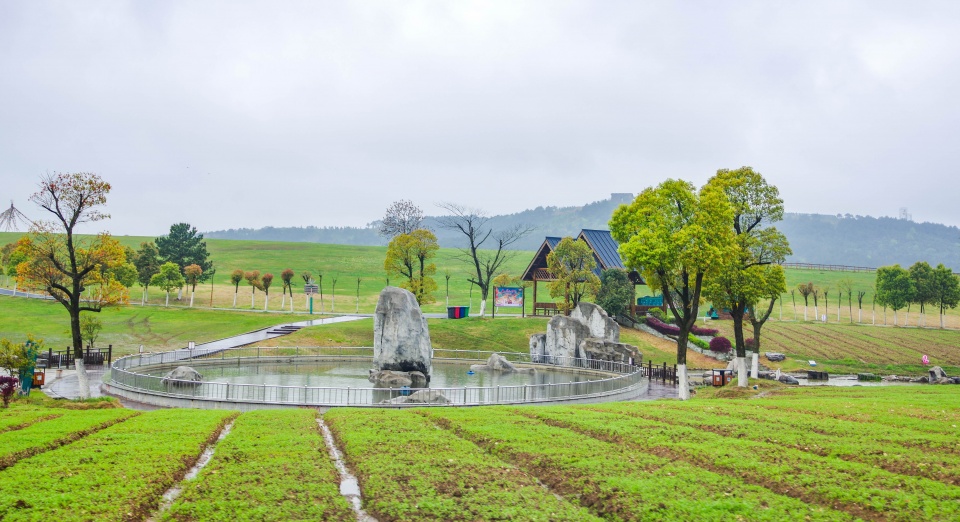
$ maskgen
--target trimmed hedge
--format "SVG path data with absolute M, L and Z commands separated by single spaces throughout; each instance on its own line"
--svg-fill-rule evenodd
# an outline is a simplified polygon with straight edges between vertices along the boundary
M 654 316 L 648 315 L 645 319 L 647 325 L 662 334 L 675 336 L 680 334 L 680 330 L 677 326 L 670 324 L 664 322 Z M 693 326 L 690 333 L 699 336 L 707 336 L 714 337 L 720 332 L 715 329 L 710 329 Z

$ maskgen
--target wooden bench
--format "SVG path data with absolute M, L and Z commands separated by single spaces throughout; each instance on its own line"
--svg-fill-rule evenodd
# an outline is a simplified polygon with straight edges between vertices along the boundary
M 544 302 L 542 303 L 535 303 L 533 313 L 534 316 L 542 315 L 547 316 L 557 315 L 560 311 L 558 308 L 556 303 L 550 302 Z

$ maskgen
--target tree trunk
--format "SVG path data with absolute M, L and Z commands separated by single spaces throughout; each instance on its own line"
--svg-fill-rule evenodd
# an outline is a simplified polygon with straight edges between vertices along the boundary
M 281 311 L 285 309 L 285 302 L 286 293 L 284 292 L 282 296 L 281 307 L 280 306 Z
M 143 288 L 142 293 L 141 306 L 145 306 L 147 294 L 147 288 Z
M 195 292 L 193 289 L 191 292 L 191 295 L 189 307 L 191 307 L 192 308 L 194 304 L 194 298 Z
M 75 365 L 78 381 L 78 399 L 90 399 L 90 390 L 89 377 L 84 364 L 83 358 L 82 356 L 75 359 Z
M 804 321 L 807 321 L 808 319 L 808 305 L 805 304 L 804 307 Z
M 759 354 L 755 350 L 752 354 L 750 377 L 754 379 L 759 378 Z
M 255 305 L 255 291 L 252 291 L 251 296 L 251 304 L 250 308 L 253 309 L 254 309 Z
M 747 387 L 748 383 L 746 365 L 746 356 L 745 343 L 743 331 L 743 318 L 745 306 L 742 304 L 735 304 L 731 309 L 731 314 L 733 319 L 736 355 L 736 364 L 738 379 L 738 387 Z
M 176 300 L 179 301 L 182 299 L 182 287 L 180 288 L 178 288 L 178 292 L 177 295 Z
M 170 294 L 168 289 L 166 292 L 165 308 L 169 306 L 169 296 Z
M 686 364 L 677 364 L 678 388 L 678 398 L 681 400 L 689 400 L 690 396 Z
M 78 399 L 88 399 L 90 395 L 89 379 L 83 360 L 83 344 L 80 325 L 79 297 L 74 297 L 71 301 L 72 309 L 68 309 L 70 316 L 72 341 L 74 353 L 75 365 L 78 381 Z M 76 291 L 74 296 L 79 296 L 80 291 Z M 78 285 L 74 284 L 75 290 Z
M 268 309 L 269 297 L 269 293 L 265 294 L 264 311 L 267 311 Z
M 940 316 L 940 328 L 943 329 L 944 329 L 944 315 L 941 311 Z
M 233 308 L 236 308 L 237 304 L 238 290 L 235 289 L 235 296 L 233 302 Z

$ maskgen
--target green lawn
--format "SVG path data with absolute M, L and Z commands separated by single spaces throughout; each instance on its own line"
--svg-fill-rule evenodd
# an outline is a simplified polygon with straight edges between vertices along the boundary
M 379 520 L 791 520 L 960 520 L 960 386 L 860 387 L 856 388 L 794 387 L 758 380 L 759 389 L 705 390 L 689 401 L 622 402 L 575 406 L 535 406 L 407 409 L 403 410 L 335 408 L 321 415 L 361 488 L 363 509 Z M 340 480 L 331 464 L 313 410 L 293 409 L 240 413 L 228 435 L 218 442 L 217 435 L 234 414 L 222 411 L 162 410 L 118 417 L 124 410 L 63 410 L 60 401 L 15 400 L 0 416 L 13 431 L 77 432 L 81 420 L 96 428 L 56 447 L 24 438 L 31 452 L 0 473 L 0 516 L 4 520 L 140 520 L 149 516 L 166 520 L 266 520 L 299 519 L 356 520 L 336 491 Z M 196 478 L 184 480 L 184 473 L 207 444 L 216 444 L 212 459 Z M 180 482 L 184 492 L 166 512 L 159 513 L 163 491 Z M 101 425 L 112 411 L 114 425 Z

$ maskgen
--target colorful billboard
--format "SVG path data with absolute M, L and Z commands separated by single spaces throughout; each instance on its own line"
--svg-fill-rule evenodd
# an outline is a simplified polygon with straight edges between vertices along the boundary
M 494 287 L 494 303 L 496 307 L 523 307 L 523 287 Z

